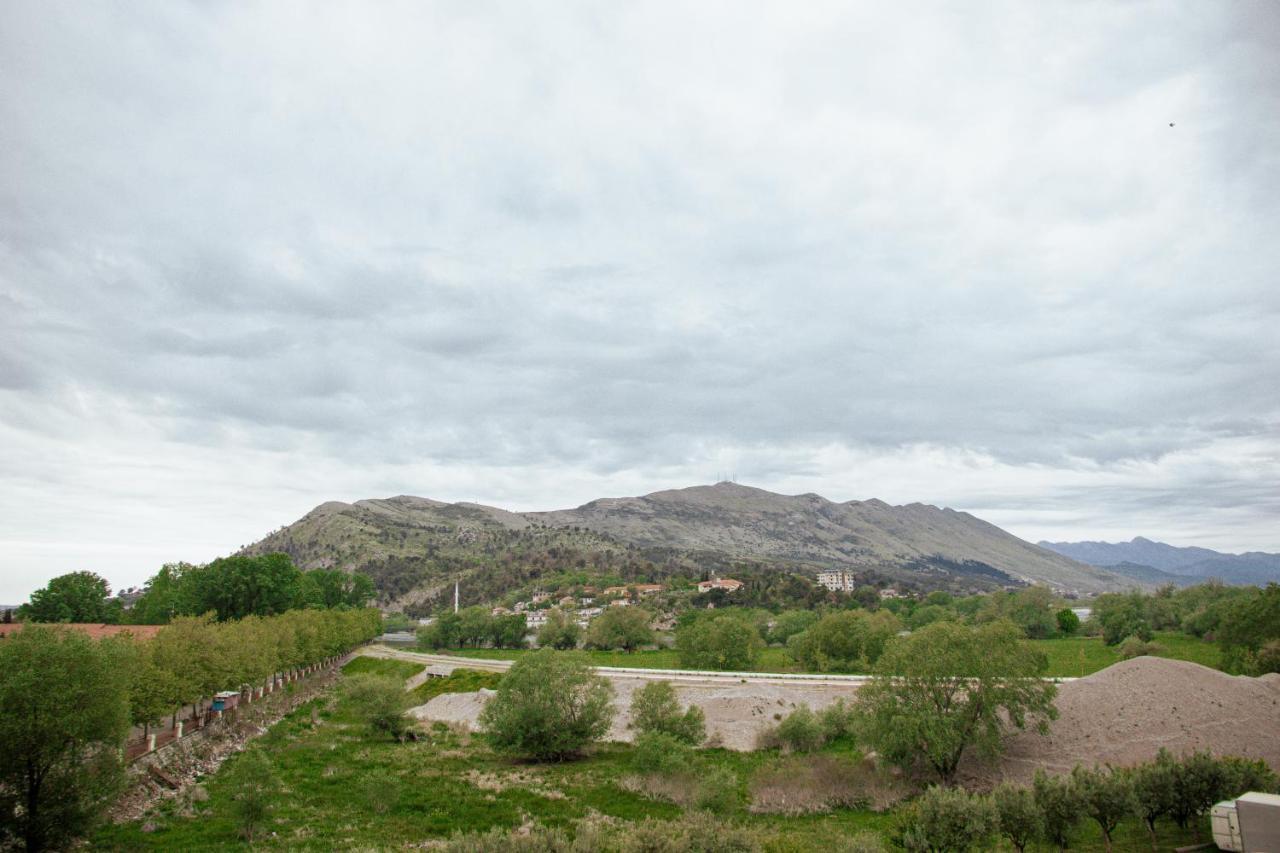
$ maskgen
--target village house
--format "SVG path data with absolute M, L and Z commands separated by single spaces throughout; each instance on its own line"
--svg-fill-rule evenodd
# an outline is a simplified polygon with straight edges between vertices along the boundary
M 157 625 L 121 625 L 94 623 L 57 623 L 42 626 L 69 630 L 84 634 L 95 640 L 99 640 L 123 634 L 130 634 L 137 640 L 147 640 L 152 638 L 165 626 Z M 13 622 L 11 623 L 0 623 L 0 638 L 21 631 L 26 623 Z
M 742 582 L 729 578 L 712 578 L 712 579 L 698 583 L 698 592 L 703 593 L 718 589 L 730 593 L 734 592 L 743 586 Z
M 649 596 L 661 592 L 666 589 L 664 584 L 636 584 L 633 588 L 639 596 Z
M 548 611 L 531 611 L 526 616 L 526 627 L 530 629 L 536 629 L 545 625 L 548 620 Z
M 532 604 L 537 605 L 549 601 L 551 597 L 550 593 L 539 592 L 532 595 Z

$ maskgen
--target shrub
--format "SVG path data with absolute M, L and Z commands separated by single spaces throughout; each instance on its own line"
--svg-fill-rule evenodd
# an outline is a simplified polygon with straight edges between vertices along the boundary
M 1076 789 L 1070 778 L 1059 776 L 1049 776 L 1041 770 L 1037 770 L 1032 787 L 1034 799 L 1042 818 L 1042 838 L 1062 850 L 1066 849 L 1070 841 L 1071 833 L 1083 814 L 1083 805 Z
M 526 756 L 538 760 L 559 760 L 574 755 L 606 734 L 614 716 L 612 684 L 592 671 L 581 653 L 542 649 L 524 656 L 514 663 L 481 713 L 480 720 L 490 744 L 497 751 Z
M 632 766 L 641 772 L 654 773 L 669 773 L 687 769 L 693 753 L 687 743 L 667 733 L 658 731 L 645 731 L 636 737 L 632 754 Z
M 819 722 L 822 728 L 824 740 L 829 743 L 847 737 L 853 736 L 856 729 L 857 716 L 854 708 L 846 703 L 841 697 L 818 713 Z
M 399 777 L 388 771 L 382 770 L 367 774 L 359 780 L 358 785 L 360 796 L 371 811 L 377 814 L 384 814 L 395 808 L 399 801 L 401 794 L 401 785 Z
M 1097 822 L 1101 830 L 1105 849 L 1110 852 L 1112 840 L 1111 834 L 1122 819 L 1135 812 L 1135 807 L 1132 783 L 1128 774 L 1116 772 L 1109 768 L 1105 770 L 1095 768 L 1091 770 L 1076 765 L 1072 773 L 1072 779 L 1085 814 Z
M 703 773 L 698 789 L 695 803 L 698 808 L 706 809 L 713 813 L 721 814 L 737 809 L 741 804 L 742 798 L 737 775 L 728 769 L 720 766 L 713 766 Z
M 1019 853 L 1023 853 L 1031 842 L 1042 834 L 1043 817 L 1032 792 L 1026 788 L 1005 783 L 999 786 L 993 791 L 992 800 L 995 808 L 999 833 L 1010 842 Z
M 344 677 L 342 691 L 344 697 L 358 717 L 364 721 L 375 734 L 387 734 L 397 740 L 402 740 L 409 727 L 409 721 L 405 714 L 409 702 L 403 680 L 397 677 L 370 673 Z
M 1076 613 L 1069 608 L 1063 608 L 1056 613 L 1055 619 L 1059 633 L 1064 636 L 1072 636 L 1078 633 L 1081 627 L 1081 621 Z
M 241 754 L 236 762 L 232 774 L 234 794 L 233 799 L 233 812 L 238 828 L 245 839 L 252 843 L 258 831 L 270 818 L 272 800 L 279 794 L 281 785 L 266 754 L 258 749 Z
M 777 726 L 777 735 L 784 747 L 793 752 L 811 752 L 821 748 L 824 742 L 824 733 L 822 723 L 807 704 L 801 704 Z
M 887 807 L 895 800 L 897 792 L 879 778 L 875 770 L 867 764 L 831 756 L 822 755 L 809 757 L 790 757 L 759 771 L 751 781 L 750 790 L 751 800 L 750 811 L 757 813 L 796 815 L 827 812 L 834 808 L 864 809 L 871 807 Z
M 964 789 L 932 786 L 903 812 L 898 829 L 898 843 L 906 850 L 927 853 L 951 853 L 986 847 L 997 826 L 995 809 L 987 798 L 968 794 Z
M 641 732 L 661 732 L 694 746 L 701 744 L 705 738 L 705 716 L 701 708 L 691 705 L 682 712 L 674 689 L 668 681 L 648 682 L 633 695 L 631 706 L 632 727 Z
M 1165 649 L 1157 643 L 1147 641 L 1135 636 L 1130 636 L 1121 642 L 1117 650 L 1121 659 L 1125 660 L 1140 656 L 1153 656 L 1161 654 Z

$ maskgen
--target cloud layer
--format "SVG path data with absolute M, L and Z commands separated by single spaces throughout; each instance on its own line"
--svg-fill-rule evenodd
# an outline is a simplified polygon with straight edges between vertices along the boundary
M 1280 15 L 1272 4 L 987 4 L 962 10 L 924 3 L 883 9 L 840 4 L 570 4 L 538 9 L 495 4 L 68 4 L 11 3 L 0 36 L 0 560 L 0 600 L 20 598 L 52 575 L 84 566 L 135 584 L 166 559 L 206 559 L 250 541 L 323 501 L 405 492 L 538 510 L 713 479 L 718 472 L 777 490 L 940 503 L 970 510 L 1027 538 L 1156 537 L 1229 549 L 1280 548 L 1280 247 L 1280 59 Z

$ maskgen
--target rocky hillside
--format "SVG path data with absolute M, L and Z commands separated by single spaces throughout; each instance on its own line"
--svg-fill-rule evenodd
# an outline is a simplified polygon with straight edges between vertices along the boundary
M 636 544 L 832 566 L 988 573 L 1018 582 L 1038 582 L 1069 590 L 1094 591 L 1123 585 L 1116 576 L 1037 547 L 967 513 L 916 503 L 895 507 L 878 500 L 835 503 L 815 494 L 788 496 L 731 483 L 658 492 L 643 497 L 596 500 L 577 509 L 525 515 L 555 526 L 576 525 Z
M 728 482 L 634 497 L 597 500 L 572 510 L 520 513 L 468 503 L 451 504 L 410 496 L 323 505 L 245 550 L 251 553 L 283 550 L 304 568 L 341 567 L 371 574 L 385 603 L 416 609 L 448 596 L 454 579 L 464 578 L 464 601 L 490 601 L 551 572 L 586 571 L 638 579 L 743 566 L 809 573 L 834 565 L 906 580 L 922 586 L 983 589 L 1033 581 L 1083 593 L 1118 588 L 1133 582 L 1037 547 L 967 513 L 920 504 L 894 507 L 877 500 L 834 503 L 816 495 L 785 496 Z

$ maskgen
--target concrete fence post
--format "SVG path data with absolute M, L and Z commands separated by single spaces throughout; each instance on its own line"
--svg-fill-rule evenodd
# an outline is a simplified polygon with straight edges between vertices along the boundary
M 156 748 L 156 734 L 152 734 L 148 735 L 147 744 L 147 751 L 150 752 L 154 751 Z
M 184 729 L 184 722 L 179 721 L 176 726 L 176 739 L 180 739 L 183 737 Z

